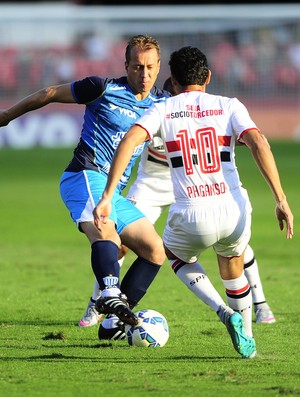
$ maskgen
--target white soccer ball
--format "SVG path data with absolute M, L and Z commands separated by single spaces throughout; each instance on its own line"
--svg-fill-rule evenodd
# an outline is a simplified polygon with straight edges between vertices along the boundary
M 131 326 L 127 332 L 127 338 L 129 345 L 133 346 L 144 347 L 160 347 L 164 346 L 167 342 L 169 337 L 169 329 L 168 324 L 164 316 L 160 313 L 154 310 L 148 309 L 146 310 L 141 310 L 135 313 L 139 320 L 138 324 L 134 326 Z

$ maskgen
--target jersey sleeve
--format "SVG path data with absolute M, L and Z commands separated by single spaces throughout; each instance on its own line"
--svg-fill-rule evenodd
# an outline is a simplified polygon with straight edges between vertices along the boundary
M 242 136 L 246 131 L 252 129 L 257 129 L 259 132 L 259 129 L 251 118 L 247 109 L 244 104 L 241 103 L 237 98 L 233 98 L 231 103 L 232 109 L 232 126 L 234 131 L 236 135 L 236 139 L 242 143 L 243 143 Z
M 105 90 L 107 83 L 107 79 L 96 76 L 91 76 L 83 79 L 75 81 L 71 84 L 71 88 L 74 99 L 78 104 L 86 104 L 92 102 L 101 96 Z
M 159 112 L 160 107 L 164 104 L 160 103 L 162 104 L 155 104 L 153 105 L 147 110 L 145 112 L 139 119 L 135 124 L 141 126 L 147 133 L 150 141 L 153 137 L 160 129 L 161 123 L 160 110 Z

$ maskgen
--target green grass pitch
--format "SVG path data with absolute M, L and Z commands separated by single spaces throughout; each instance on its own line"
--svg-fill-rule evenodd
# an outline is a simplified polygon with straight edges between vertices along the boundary
M 0 328 L 0 396 L 49 397 L 125 396 L 186 397 L 243 396 L 250 397 L 300 396 L 299 328 L 300 316 L 299 284 L 300 276 L 300 248 L 298 230 L 300 191 L 300 142 L 271 142 L 286 193 L 295 216 L 295 235 L 293 240 L 287 241 L 283 232 L 279 230 L 274 214 L 275 204 L 271 193 L 259 173 L 247 148 L 236 148 L 236 156 L 243 184 L 248 189 L 253 207 L 252 246 L 259 264 L 265 293 L 278 322 L 272 325 L 253 324 L 258 351 L 257 359 L 244 361 L 234 350 L 225 328 L 213 311 L 195 298 L 174 275 L 166 262 L 158 276 L 137 309 L 151 308 L 164 314 L 170 326 L 170 339 L 163 348 L 149 349 L 129 347 L 125 341 L 113 342 L 100 342 L 97 337 L 97 327 L 82 329 L 76 326 L 85 309 L 93 288 L 93 276 L 90 264 L 90 249 L 87 239 L 77 231 L 59 196 L 59 179 L 62 171 L 72 156 L 72 149 L 0 150 L 1 215 L 0 296 L 1 311 Z M 200 260 L 214 284 L 224 298 L 224 292 L 218 273 L 214 254 L 208 250 Z M 135 257 L 129 254 L 122 268 L 122 275 Z M 162 234 L 166 213 L 157 223 L 157 230 Z

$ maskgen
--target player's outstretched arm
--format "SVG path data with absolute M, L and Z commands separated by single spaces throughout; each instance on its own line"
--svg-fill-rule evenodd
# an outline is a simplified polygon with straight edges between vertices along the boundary
M 279 224 L 280 230 L 284 230 L 284 222 L 286 225 L 286 238 L 289 239 L 293 237 L 293 215 L 291 211 L 281 184 L 277 166 L 268 142 L 256 129 L 252 129 L 243 135 L 243 140 L 250 149 L 255 160 L 261 172 L 269 186 L 274 196 L 276 203 L 275 213 Z
M 13 120 L 26 113 L 40 108 L 45 106 L 50 103 L 54 102 L 61 103 L 75 103 L 71 90 L 70 84 L 62 84 L 64 85 L 52 86 L 48 87 L 40 90 L 24 98 L 11 107 L 4 110 L 0 110 L 0 127 L 6 126 Z

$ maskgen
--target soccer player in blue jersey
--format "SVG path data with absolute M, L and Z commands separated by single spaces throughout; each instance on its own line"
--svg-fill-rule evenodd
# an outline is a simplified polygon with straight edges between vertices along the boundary
M 93 209 L 102 196 L 113 156 L 118 144 L 134 122 L 154 103 L 164 101 L 170 94 L 154 86 L 160 67 L 160 48 L 158 42 L 150 36 L 138 35 L 130 39 L 126 48 L 125 61 L 126 76 L 119 78 L 107 78 L 92 76 L 66 84 L 47 87 L 26 97 L 11 107 L 0 112 L 0 126 L 5 126 L 12 120 L 26 113 L 40 108 L 54 102 L 61 103 L 76 103 L 85 105 L 84 119 L 80 138 L 72 159 L 63 173 L 60 182 L 60 194 L 73 220 L 77 225 L 79 230 L 86 235 L 91 245 L 91 260 L 92 268 L 101 290 L 101 296 L 95 305 L 99 313 L 116 315 L 123 323 L 136 324 L 138 319 L 131 310 L 144 295 L 157 274 L 165 259 L 165 255 L 162 241 L 151 223 L 131 202 L 120 195 L 127 183 L 136 160 L 148 143 L 143 143 L 136 149 L 114 193 L 111 216 L 108 223 L 94 222 Z M 122 242 L 138 256 L 121 281 L 118 255 Z

